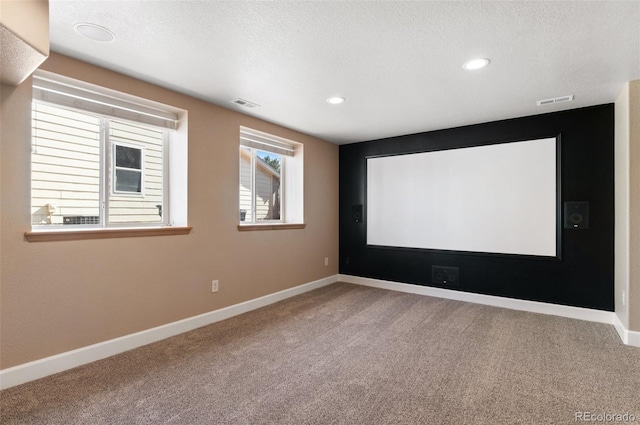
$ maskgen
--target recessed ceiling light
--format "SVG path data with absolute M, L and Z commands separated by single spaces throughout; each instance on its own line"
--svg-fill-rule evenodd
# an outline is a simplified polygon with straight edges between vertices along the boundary
M 90 23 L 79 23 L 74 26 L 75 30 L 81 35 L 93 41 L 101 42 L 105 43 L 115 41 L 115 35 L 108 29 L 98 25 Z
M 326 101 L 331 104 L 336 105 L 343 103 L 346 100 L 342 97 L 329 97 L 331 98 L 327 98 Z
M 487 66 L 490 62 L 490 60 L 486 58 L 480 58 L 476 59 L 473 59 L 466 62 L 463 66 L 464 69 L 469 70 L 474 70 L 482 68 Z

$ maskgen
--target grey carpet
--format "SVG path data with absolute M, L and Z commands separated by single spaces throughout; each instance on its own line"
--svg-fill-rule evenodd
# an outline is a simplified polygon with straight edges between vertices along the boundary
M 0 392 L 1 424 L 448 424 L 567 424 L 576 423 L 576 413 L 636 415 L 635 423 L 640 423 L 640 349 L 623 346 L 612 326 L 338 283 L 216 324 L 78 368 Z

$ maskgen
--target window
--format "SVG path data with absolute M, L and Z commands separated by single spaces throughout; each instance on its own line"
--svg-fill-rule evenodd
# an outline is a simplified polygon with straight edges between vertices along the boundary
M 123 193 L 142 194 L 143 180 L 142 166 L 144 159 L 143 152 L 143 148 L 126 146 L 114 143 L 114 150 L 113 157 L 115 160 L 114 174 L 115 188 L 115 193 Z
M 239 220 L 241 225 L 258 224 L 272 224 L 303 223 L 303 199 L 302 195 L 303 179 L 302 167 L 303 163 L 302 145 L 276 136 L 243 127 L 240 128 L 240 174 L 239 197 Z
M 282 160 L 280 155 L 274 153 L 242 146 L 241 151 L 241 175 L 240 204 L 240 220 L 248 222 L 269 221 L 281 222 L 281 188 L 282 184 L 281 179 Z
M 77 228 L 90 228 L 186 226 L 186 131 L 178 131 L 181 122 L 180 111 L 168 107 L 159 110 L 157 104 L 39 70 L 34 76 L 34 96 L 32 116 L 31 199 L 31 220 L 33 230 L 67 230 Z M 168 197 L 170 184 L 172 199 Z

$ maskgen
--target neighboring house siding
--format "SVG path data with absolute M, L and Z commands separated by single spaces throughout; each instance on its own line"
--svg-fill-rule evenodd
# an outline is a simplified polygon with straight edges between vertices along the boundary
M 100 215 L 100 119 L 92 115 L 35 102 L 33 111 L 34 117 L 32 147 L 32 224 L 63 224 L 64 217 L 96 217 Z M 128 145 L 144 147 L 144 184 L 143 195 L 136 194 L 126 195 L 112 194 L 110 198 L 109 223 L 140 222 L 161 222 L 157 206 L 162 204 L 163 132 L 136 125 L 111 121 L 111 142 L 121 142 Z M 107 184 L 112 185 L 113 173 L 109 169 Z M 55 211 L 50 213 L 48 204 L 55 205 Z
M 256 215 L 259 220 L 263 220 L 267 218 L 272 217 L 271 213 L 274 203 L 275 192 L 274 188 L 275 180 L 274 175 L 270 173 L 259 164 L 258 168 L 258 172 L 256 180 Z M 277 189 L 276 185 L 275 189 Z
M 64 215 L 99 216 L 100 120 L 93 116 L 50 106 L 36 102 L 33 113 L 34 121 L 32 148 L 32 224 L 62 224 Z M 56 211 L 49 215 L 48 204 L 56 205 Z
M 143 189 L 143 195 L 134 194 L 128 195 L 112 194 L 110 199 L 109 210 L 110 223 L 145 222 L 160 222 L 161 218 L 158 211 L 157 205 L 162 205 L 162 195 L 163 183 L 162 179 L 163 159 L 163 140 L 164 136 L 162 131 L 142 127 L 138 125 L 119 122 L 112 122 L 110 127 L 112 143 L 120 143 L 131 146 L 144 148 Z M 109 170 L 110 179 L 113 179 L 113 171 Z
M 268 218 L 273 210 L 277 192 L 280 185 L 280 177 L 267 165 L 261 160 L 257 158 L 258 163 L 256 179 L 256 221 L 264 220 Z M 240 194 L 240 210 L 246 210 L 245 221 L 251 222 L 251 180 L 250 153 L 243 147 L 241 157 Z

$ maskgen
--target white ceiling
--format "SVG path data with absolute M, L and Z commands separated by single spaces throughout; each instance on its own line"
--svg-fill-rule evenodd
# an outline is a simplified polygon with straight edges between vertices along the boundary
M 361 141 L 613 102 L 626 81 L 640 79 L 640 1 L 570 2 L 484 2 L 315 1 L 311 2 L 205 1 L 74 1 L 50 0 L 52 50 L 316 136 L 338 144 Z M 85 39 L 74 31 L 75 23 L 86 22 L 102 25 L 117 35 L 113 43 L 99 43 Z M 491 58 L 491 64 L 483 70 L 465 71 L 461 64 L 477 56 Z M 575 94 L 575 101 L 541 107 L 535 105 L 537 100 Z M 239 97 L 262 105 L 252 110 L 229 102 Z M 337 95 L 347 98 L 341 106 L 329 105 L 324 99 Z

